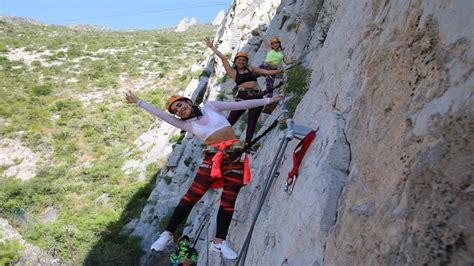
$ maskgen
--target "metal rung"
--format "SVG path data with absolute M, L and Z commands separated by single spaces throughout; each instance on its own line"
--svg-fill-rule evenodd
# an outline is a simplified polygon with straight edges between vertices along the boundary
M 294 133 L 295 137 L 301 140 L 303 138 L 310 132 L 312 131 L 312 129 L 301 125 L 295 124 L 294 125 Z

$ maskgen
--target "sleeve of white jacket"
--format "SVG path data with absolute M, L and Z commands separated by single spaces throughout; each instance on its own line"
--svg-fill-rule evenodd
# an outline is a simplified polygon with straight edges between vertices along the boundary
M 212 101 L 207 102 L 206 105 L 215 110 L 221 111 L 225 111 L 244 110 L 253 108 L 265 105 L 270 103 L 271 99 L 272 98 L 263 98 L 263 99 L 241 100 L 243 101 L 234 102 Z

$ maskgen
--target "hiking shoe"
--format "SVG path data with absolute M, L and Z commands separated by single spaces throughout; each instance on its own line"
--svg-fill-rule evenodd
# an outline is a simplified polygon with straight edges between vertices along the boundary
M 224 240 L 224 241 L 219 244 L 217 244 L 212 241 L 211 240 L 210 250 L 216 252 L 222 253 L 223 257 L 226 259 L 233 260 L 237 258 L 239 256 L 238 255 L 230 246 L 228 242 Z
M 173 242 L 173 236 L 171 233 L 164 231 L 166 232 L 162 232 L 159 238 L 154 242 L 150 248 L 152 250 L 158 251 L 162 251 L 165 250 L 166 247 Z

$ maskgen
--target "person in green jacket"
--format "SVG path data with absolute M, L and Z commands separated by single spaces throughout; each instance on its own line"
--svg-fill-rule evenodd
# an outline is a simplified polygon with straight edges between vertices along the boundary
M 276 70 L 285 63 L 287 65 L 294 63 L 290 60 L 284 55 L 282 46 L 280 38 L 276 36 L 272 37 L 269 42 L 268 40 L 261 31 L 257 32 L 262 39 L 264 45 L 268 52 L 266 56 L 265 61 L 259 68 L 270 70 Z M 266 88 L 265 92 L 267 95 L 267 97 L 272 97 L 274 88 L 275 75 L 266 75 Z
M 176 250 L 170 255 L 170 259 L 173 264 L 171 265 L 176 266 L 189 266 L 196 265 L 198 256 L 197 252 L 192 246 L 191 248 L 191 244 L 187 235 L 183 235 L 182 237 L 178 239 L 178 246 Z

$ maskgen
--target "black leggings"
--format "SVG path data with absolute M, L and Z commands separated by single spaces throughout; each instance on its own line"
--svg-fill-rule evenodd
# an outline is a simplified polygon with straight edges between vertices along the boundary
M 248 116 L 246 134 L 245 140 L 245 144 L 248 146 L 252 140 L 253 136 L 255 132 L 257 122 L 260 115 L 263 109 L 263 106 L 259 106 L 254 108 L 248 109 Z M 246 110 L 237 110 L 235 111 L 231 111 L 228 117 L 228 122 L 232 125 L 234 125 L 240 117 L 245 111 Z M 246 93 L 239 93 L 237 100 L 259 99 L 264 98 L 261 96 L 250 96 Z
M 239 161 L 230 163 L 229 161 L 223 161 L 221 167 L 224 185 L 221 197 L 220 206 L 217 217 L 217 221 L 216 238 L 226 239 L 227 233 L 229 228 L 238 194 L 243 184 L 243 163 Z M 202 165 L 199 169 L 190 188 L 183 197 L 174 211 L 173 215 L 166 229 L 168 232 L 174 232 L 179 225 L 187 218 L 193 207 L 200 199 L 204 195 L 208 189 L 217 179 L 210 177 L 213 152 L 205 155 Z

